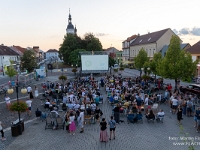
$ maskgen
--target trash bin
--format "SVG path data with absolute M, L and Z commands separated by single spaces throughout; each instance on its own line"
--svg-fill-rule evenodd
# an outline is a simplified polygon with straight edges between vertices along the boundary
M 13 137 L 20 135 L 22 135 L 22 133 L 24 130 L 24 123 L 23 119 L 20 119 L 21 120 L 19 123 L 19 118 L 18 120 L 14 121 L 11 126 L 11 133 Z
M 19 127 L 15 124 L 14 123 L 11 127 L 11 133 L 13 137 L 15 137 L 19 135 L 18 128 Z

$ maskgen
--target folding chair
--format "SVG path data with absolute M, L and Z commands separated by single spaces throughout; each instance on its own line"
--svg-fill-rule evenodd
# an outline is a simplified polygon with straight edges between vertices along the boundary
M 61 130 L 62 128 L 64 131 L 64 126 L 63 119 L 59 117 L 57 118 L 56 119 L 57 124 L 57 128 L 58 130 L 61 126 Z
M 53 129 L 53 124 L 51 119 L 49 115 L 46 119 L 45 131 L 47 129 Z

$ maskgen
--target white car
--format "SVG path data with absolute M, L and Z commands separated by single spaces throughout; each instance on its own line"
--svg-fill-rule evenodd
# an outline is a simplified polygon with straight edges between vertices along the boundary
M 114 68 L 113 66 L 114 69 L 119 69 L 119 65 L 118 64 L 114 64 Z

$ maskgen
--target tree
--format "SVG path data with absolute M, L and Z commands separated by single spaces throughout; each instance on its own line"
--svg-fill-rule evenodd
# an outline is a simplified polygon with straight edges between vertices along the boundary
M 180 38 L 177 36 L 172 36 L 171 41 L 170 39 L 170 44 L 165 57 L 162 60 L 159 66 L 158 65 L 159 73 L 160 75 L 166 78 L 173 79 L 175 80 L 175 88 L 177 88 L 177 83 L 179 79 L 181 80 L 185 80 L 190 81 L 192 77 L 195 73 L 196 69 L 197 61 L 193 62 L 190 54 L 185 52 L 184 50 L 181 50 L 180 45 Z
M 13 64 L 11 60 L 10 63 L 12 65 L 10 65 L 5 73 L 10 77 L 10 81 L 11 79 L 11 78 L 15 76 L 15 74 L 16 76 L 18 72 L 17 72 L 13 66 Z
M 79 39 L 75 36 L 77 35 L 69 34 L 67 34 L 64 38 L 63 42 L 60 46 L 59 51 L 59 55 L 60 59 L 62 55 L 63 58 L 63 61 L 66 63 L 70 63 L 69 59 L 70 53 L 74 51 L 74 50 L 79 48 L 80 45 L 79 44 L 77 41 Z
M 159 73 L 158 67 L 162 60 L 162 55 L 159 51 L 158 53 L 155 53 L 153 57 L 153 59 L 150 63 L 150 67 L 151 73 L 152 71 L 155 75 L 155 79 L 156 79 L 156 75 L 160 74 Z
M 80 66 L 81 64 L 81 58 L 79 54 L 79 52 L 84 52 L 87 50 L 83 49 L 78 49 L 74 50 L 74 51 L 70 53 L 69 60 L 70 63 L 74 65 L 78 64 L 76 65 Z
M 21 69 L 24 70 L 28 70 L 26 71 L 31 72 L 36 68 L 37 68 L 37 63 L 35 58 L 36 58 L 35 54 L 36 55 L 34 51 L 32 50 L 26 50 L 21 58 Z
M 109 56 L 109 67 L 115 66 L 113 65 L 116 64 L 116 60 L 113 58 Z
M 139 52 L 137 56 L 136 56 L 134 60 L 135 66 L 137 68 L 140 70 L 141 70 L 142 67 L 143 69 L 145 62 L 148 62 L 149 61 L 149 57 L 148 59 L 146 51 L 142 48 Z M 140 71 L 140 76 L 141 76 L 142 71 L 141 73 Z
M 84 40 L 83 38 L 84 42 L 82 42 L 86 44 L 86 50 L 89 51 L 102 51 L 102 45 L 99 39 L 94 36 L 93 33 L 86 33 L 84 36 Z

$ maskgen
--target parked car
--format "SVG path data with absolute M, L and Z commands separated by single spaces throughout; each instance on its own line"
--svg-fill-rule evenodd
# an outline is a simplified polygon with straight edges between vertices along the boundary
M 119 65 L 118 64 L 114 64 L 114 68 L 113 66 L 114 69 L 119 69 Z
M 188 93 L 197 95 L 197 97 L 200 97 L 200 85 L 196 84 L 191 84 L 188 86 L 182 86 L 180 87 L 180 91 L 184 93 Z

